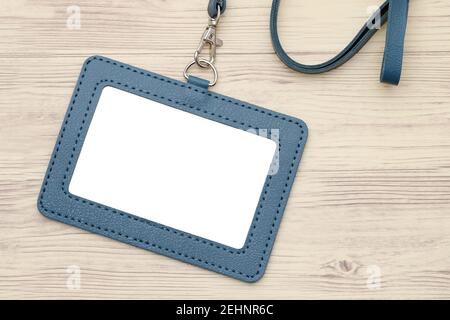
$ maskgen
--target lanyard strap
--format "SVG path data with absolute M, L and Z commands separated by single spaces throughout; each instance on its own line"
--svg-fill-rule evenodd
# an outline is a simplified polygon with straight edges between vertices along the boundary
M 316 74 L 326 72 L 336 68 L 342 65 L 350 59 L 361 49 L 378 30 L 377 24 L 372 22 L 376 19 L 379 19 L 379 26 L 388 22 L 385 48 L 383 62 L 381 72 L 380 81 L 396 85 L 399 83 L 401 74 L 403 57 L 404 43 L 407 21 L 409 0 L 386 0 L 381 6 L 378 12 L 375 13 L 345 48 L 333 58 L 321 64 L 309 65 L 300 63 L 292 59 L 283 48 L 279 39 L 277 21 L 278 23 L 278 13 L 281 0 L 273 0 L 270 18 L 270 27 L 272 42 L 275 51 L 280 60 L 290 68 L 301 73 Z M 226 10 L 226 0 L 209 0 L 208 9 L 209 16 L 214 19 Z

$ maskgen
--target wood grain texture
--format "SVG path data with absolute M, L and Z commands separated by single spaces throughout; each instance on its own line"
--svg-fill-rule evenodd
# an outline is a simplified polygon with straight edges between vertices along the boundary
M 0 24 L 0 298 L 327 298 L 450 298 L 450 18 L 450 5 L 447 0 L 411 1 L 402 82 L 398 88 L 380 84 L 378 78 L 384 44 L 385 29 L 379 32 L 355 58 L 339 69 L 323 75 L 307 76 L 288 70 L 276 57 L 271 46 L 268 25 L 271 0 L 232 0 L 218 30 L 225 45 L 219 49 L 217 63 L 221 77 L 215 91 L 301 118 L 310 126 L 310 136 L 265 277 L 255 284 L 248 284 L 46 219 L 36 209 L 37 196 L 52 149 L 82 63 L 89 55 L 100 54 L 181 80 L 181 71 L 190 59 L 206 22 L 206 0 L 136 0 L 132 1 L 102 0 L 16 0 L 2 2 Z M 382 3 L 374 0 L 329 1 L 325 0 L 284 0 L 280 13 L 280 31 L 283 43 L 294 57 L 308 63 L 324 60 L 342 48 L 366 20 L 368 6 Z M 81 30 L 70 30 L 66 27 L 67 7 L 73 4 L 81 7 Z M 66 289 L 66 267 L 77 264 L 81 269 L 81 289 Z M 366 283 L 376 267 L 381 271 L 381 287 L 373 289 Z

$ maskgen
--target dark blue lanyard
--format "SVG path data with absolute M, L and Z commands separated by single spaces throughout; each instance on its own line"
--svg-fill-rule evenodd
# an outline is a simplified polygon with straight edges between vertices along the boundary
M 381 25 L 388 22 L 385 48 L 382 68 L 381 70 L 380 81 L 396 85 L 399 83 L 401 75 L 406 27 L 407 23 L 409 0 L 388 0 L 383 3 L 378 12 Z M 373 27 L 372 21 L 377 18 L 374 16 L 369 20 L 346 47 L 333 58 L 321 64 L 309 65 L 302 64 L 292 59 L 283 48 L 279 39 L 277 23 L 278 19 L 278 12 L 281 0 L 273 0 L 270 19 L 270 26 L 272 42 L 275 51 L 282 62 L 292 69 L 302 73 L 313 74 L 322 73 L 336 68 L 342 65 L 355 55 L 369 40 L 374 35 L 378 29 Z M 216 17 L 219 7 L 222 14 L 226 9 L 226 0 L 209 0 L 208 9 L 208 14 L 212 18 Z

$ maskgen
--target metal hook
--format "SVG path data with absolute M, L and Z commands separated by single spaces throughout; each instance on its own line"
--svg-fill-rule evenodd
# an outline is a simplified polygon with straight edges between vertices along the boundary
M 216 33 L 216 28 L 220 19 L 221 13 L 220 5 L 217 8 L 217 14 L 215 18 L 209 18 L 208 25 L 204 31 L 200 41 L 199 45 L 194 53 L 194 59 L 189 63 L 186 66 L 183 73 L 184 77 L 188 80 L 190 75 L 188 70 L 196 63 L 199 67 L 212 70 L 214 76 L 213 81 L 209 83 L 210 87 L 216 85 L 218 78 L 218 73 L 217 69 L 214 64 L 215 59 L 216 55 L 216 48 L 222 46 L 223 42 L 217 38 Z M 203 50 L 204 50 L 205 46 L 209 46 L 209 57 L 207 58 L 201 55 Z
M 216 56 L 216 48 L 222 46 L 223 42 L 216 36 L 216 28 L 220 19 L 221 12 L 220 11 L 220 7 L 218 6 L 217 16 L 214 18 L 209 18 L 209 22 L 202 36 L 198 47 L 194 54 L 194 59 L 197 64 L 201 67 L 205 68 L 209 67 L 207 65 L 202 63 L 202 60 L 208 60 L 211 64 L 215 62 L 214 61 Z M 200 56 L 205 46 L 209 46 L 209 59 Z

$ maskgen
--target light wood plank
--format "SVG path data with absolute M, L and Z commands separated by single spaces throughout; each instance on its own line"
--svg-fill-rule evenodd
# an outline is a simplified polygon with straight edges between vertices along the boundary
M 386 32 L 381 30 L 357 56 L 340 69 L 318 76 L 301 75 L 286 68 L 276 57 L 271 46 L 268 25 L 271 0 L 251 0 L 231 1 L 218 31 L 225 44 L 218 52 L 219 83 L 213 90 L 304 119 L 310 127 L 310 136 L 265 277 L 255 284 L 247 284 L 46 219 L 36 210 L 36 199 L 53 146 L 82 63 L 89 55 L 100 54 L 179 79 L 196 46 L 207 19 L 204 0 L 183 1 L 141 0 L 133 1 L 77 0 L 82 11 L 80 31 L 66 29 L 66 8 L 74 2 L 63 0 L 15 0 L 1 5 L 0 22 L 0 298 L 366 298 L 450 298 L 450 19 L 450 4 L 444 0 L 411 2 L 402 84 L 396 88 L 377 83 Z M 382 1 L 360 0 L 331 1 L 321 0 L 284 0 L 280 13 L 280 30 L 282 41 L 295 58 L 307 63 L 315 63 L 330 57 L 344 46 L 365 21 L 367 7 Z M 77 264 L 81 269 L 81 290 L 68 290 L 66 267 Z M 367 287 L 368 270 L 374 266 L 381 269 L 381 288 L 373 290 Z

